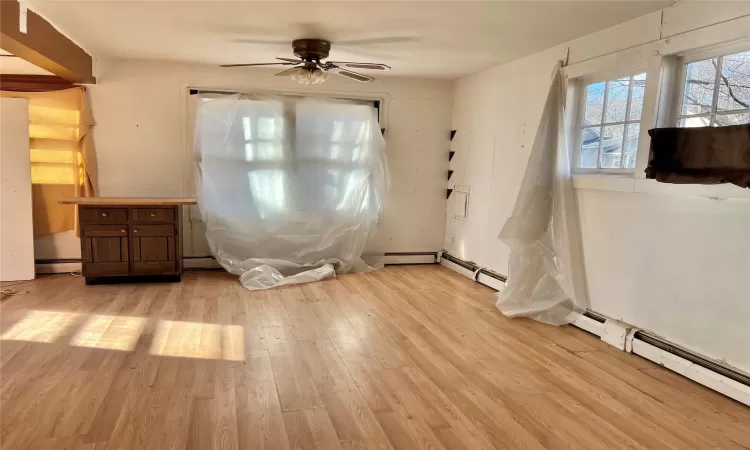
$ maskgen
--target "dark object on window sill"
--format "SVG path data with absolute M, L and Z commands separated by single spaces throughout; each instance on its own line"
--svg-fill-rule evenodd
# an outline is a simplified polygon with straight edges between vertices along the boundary
M 648 130 L 651 137 L 651 146 L 648 166 L 645 171 L 647 178 L 667 183 L 684 184 L 710 184 L 731 183 L 744 188 L 750 188 L 750 125 L 737 125 L 739 126 L 694 128 L 664 128 Z

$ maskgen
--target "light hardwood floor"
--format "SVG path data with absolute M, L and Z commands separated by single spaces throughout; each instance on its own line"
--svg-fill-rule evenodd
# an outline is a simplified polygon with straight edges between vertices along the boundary
M 182 283 L 85 286 L 80 277 L 57 276 L 14 287 L 29 292 L 2 300 L 0 437 L 3 449 L 380 449 L 487 449 L 542 448 L 611 449 L 624 448 L 725 449 L 750 448 L 750 409 L 635 356 L 614 350 L 593 336 L 572 327 L 552 327 L 526 320 L 505 318 L 495 309 L 492 291 L 439 266 L 402 266 L 315 283 L 260 292 L 247 292 L 230 275 L 220 272 L 186 272 Z

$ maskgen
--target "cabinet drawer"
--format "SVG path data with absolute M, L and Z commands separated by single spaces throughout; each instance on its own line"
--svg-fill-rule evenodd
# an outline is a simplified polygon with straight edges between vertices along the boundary
M 80 215 L 82 222 L 96 223 L 127 222 L 127 209 L 123 208 L 92 208 L 86 207 L 81 210 Z
M 133 273 L 140 275 L 166 275 L 179 273 L 175 261 L 158 261 L 156 262 L 134 262 L 133 267 Z
M 171 224 L 167 225 L 133 225 L 133 237 L 152 236 L 175 236 L 175 226 Z
M 133 208 L 131 211 L 133 221 L 140 222 L 174 222 L 175 218 L 175 213 L 173 208 Z
M 129 274 L 129 264 L 126 262 L 100 262 L 98 263 L 84 263 L 82 273 L 84 277 L 89 277 L 125 276 Z
M 82 227 L 82 232 L 84 237 L 127 237 L 128 226 L 124 225 L 92 225 L 86 225 Z

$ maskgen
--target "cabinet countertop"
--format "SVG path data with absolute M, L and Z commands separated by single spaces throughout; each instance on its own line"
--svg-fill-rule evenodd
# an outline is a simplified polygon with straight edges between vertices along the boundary
M 122 205 L 145 206 L 164 206 L 187 205 L 193 205 L 197 204 L 197 199 L 187 197 L 183 198 L 141 197 L 75 197 L 71 198 L 58 200 L 58 204 L 84 205 L 105 206 Z

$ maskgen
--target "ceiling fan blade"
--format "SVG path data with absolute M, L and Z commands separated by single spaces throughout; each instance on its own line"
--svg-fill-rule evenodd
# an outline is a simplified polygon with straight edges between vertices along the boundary
M 298 64 L 303 62 L 303 60 L 299 59 L 286 58 L 280 57 L 275 58 L 282 61 L 290 62 L 293 63 Z
M 299 67 L 294 67 L 292 68 L 291 68 L 275 74 L 275 76 L 284 76 L 293 75 L 299 72 L 301 68 Z
M 242 67 L 259 66 L 280 65 L 294 65 L 297 63 L 287 62 L 277 62 L 273 63 L 261 63 L 239 64 L 228 64 L 222 65 L 219 67 Z
M 375 78 L 362 74 L 337 67 L 330 67 L 326 70 L 332 73 L 352 79 L 361 82 L 372 82 Z
M 343 66 L 360 69 L 375 70 L 390 71 L 390 66 L 384 64 L 376 63 L 370 63 L 348 62 L 330 61 L 330 63 L 339 66 Z

